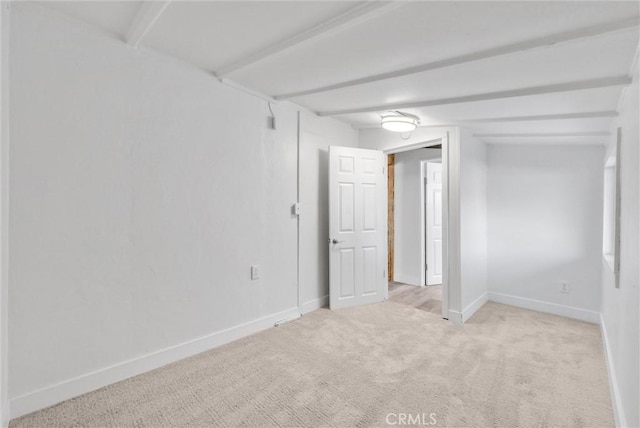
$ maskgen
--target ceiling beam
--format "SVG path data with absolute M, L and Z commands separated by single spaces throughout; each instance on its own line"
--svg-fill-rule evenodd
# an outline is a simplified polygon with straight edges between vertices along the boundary
M 551 35 L 475 52 L 468 54 L 406 68 L 385 73 L 376 74 L 361 78 L 345 81 L 330 85 L 284 94 L 275 95 L 273 99 L 288 99 L 318 93 L 376 82 L 458 65 L 469 63 L 550 46 L 573 41 L 589 38 L 638 27 L 637 17 L 596 26 L 585 27 L 580 29 L 558 33 Z
M 502 133 L 490 134 L 473 134 L 474 137 L 481 138 L 549 138 L 572 137 L 599 137 L 610 136 L 612 133 L 604 131 L 606 132 L 578 132 L 556 133 Z
M 232 79 L 227 78 L 218 79 L 221 83 L 240 91 L 253 96 L 261 99 L 268 102 L 275 102 L 275 100 L 268 95 L 253 89 L 240 84 Z
M 298 47 L 303 44 L 322 37 L 326 37 L 360 24 L 366 21 L 391 11 L 407 3 L 403 1 L 391 1 L 387 2 L 375 1 L 367 1 L 350 9 L 345 12 L 307 30 L 265 48 L 260 49 L 247 56 L 236 61 L 215 71 L 216 76 L 220 78 L 224 77 L 234 72 L 270 57 L 283 52 L 294 47 Z
M 418 108 L 489 100 L 509 98 L 525 96 L 540 95 L 564 92 L 588 89 L 631 85 L 632 79 L 628 76 L 615 76 L 609 77 L 555 84 L 538 86 L 493 92 L 447 98 L 421 101 L 378 105 L 350 109 L 327 111 L 319 111 L 318 116 L 334 116 L 361 113 L 413 108 Z
M 126 43 L 132 47 L 137 48 L 142 40 L 166 9 L 170 3 L 170 1 L 145 1 L 140 6 L 126 36 Z
M 614 111 L 597 111 L 593 112 L 573 113 L 543 115 L 521 116 L 487 118 L 460 120 L 463 123 L 480 123 L 503 122 L 514 122 L 535 121 L 558 120 L 576 119 L 595 118 L 609 118 L 618 116 L 618 112 Z
M 635 76 L 638 65 L 638 62 L 640 58 L 640 41 L 639 41 L 635 51 L 633 59 L 630 67 L 629 74 L 631 76 Z M 618 101 L 617 111 L 621 111 L 627 95 L 629 91 L 629 87 L 626 87 L 622 92 L 620 97 Z

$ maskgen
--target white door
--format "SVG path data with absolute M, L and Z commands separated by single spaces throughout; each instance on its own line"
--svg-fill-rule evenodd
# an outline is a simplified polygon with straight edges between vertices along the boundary
M 387 196 L 385 162 L 385 155 L 380 151 L 334 146 L 329 147 L 329 253 L 330 275 L 330 308 L 335 309 L 386 300 L 388 293 L 388 286 L 386 270 L 387 256 Z
M 431 285 L 442 284 L 442 180 L 442 163 L 426 162 L 426 184 L 425 188 L 426 220 L 426 285 Z

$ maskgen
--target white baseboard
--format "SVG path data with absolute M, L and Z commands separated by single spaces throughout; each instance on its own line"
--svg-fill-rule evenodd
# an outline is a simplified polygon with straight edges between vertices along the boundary
M 458 324 L 463 324 L 473 316 L 477 310 L 481 308 L 489 299 L 488 292 L 486 292 L 481 295 L 474 301 L 464 308 L 462 312 L 453 310 L 449 310 L 449 320 L 454 322 Z
M 488 295 L 490 301 L 542 312 L 553 314 L 588 322 L 592 323 L 599 324 L 600 320 L 600 313 L 578 308 L 532 299 L 515 296 L 494 292 L 489 292 Z
M 9 402 L 7 400 L 3 400 L 1 404 L 0 413 L 0 426 L 3 428 L 8 428 L 10 420 L 10 416 L 9 412 L 10 408 Z
M 405 275 L 401 273 L 396 272 L 395 271 L 393 281 L 397 282 L 410 285 L 421 286 L 421 279 L 417 277 L 410 275 Z
M 45 408 L 63 401 L 163 366 L 272 327 L 279 321 L 299 316 L 299 311 L 297 307 L 261 318 L 174 346 L 70 379 L 48 387 L 14 398 L 10 400 L 10 417 L 13 419 L 40 409 Z
M 628 427 L 623 407 L 620 401 L 620 395 L 617 378 L 613 364 L 613 358 L 609 344 L 608 336 L 603 317 L 600 315 L 600 324 L 604 350 L 606 364 L 608 372 L 608 376 L 613 409 L 616 427 L 620 428 L 623 427 Z
M 303 314 L 305 314 L 327 306 L 329 305 L 329 295 L 326 295 L 319 298 L 311 300 L 302 304 L 300 311 Z
M 457 324 L 463 324 L 463 320 L 462 322 L 463 317 L 461 312 L 452 310 L 448 310 L 448 320 L 453 322 Z
M 462 313 L 462 321 L 463 323 L 470 319 L 489 299 L 488 292 L 485 292 L 476 299 L 465 308 Z

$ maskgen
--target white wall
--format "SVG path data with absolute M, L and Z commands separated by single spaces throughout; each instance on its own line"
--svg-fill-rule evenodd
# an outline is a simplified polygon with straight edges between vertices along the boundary
M 488 145 L 488 225 L 489 283 L 492 299 L 518 305 L 537 304 L 544 301 L 544 306 L 532 306 L 533 309 L 547 310 L 596 322 L 600 304 L 603 175 L 602 170 L 603 148 L 599 146 L 508 145 Z M 569 294 L 560 293 L 560 281 L 568 281 L 572 290 Z
M 207 74 L 164 58 L 126 48 L 123 44 L 96 35 L 26 5 L 15 4 L 12 11 L 11 248 L 10 326 L 11 372 L 10 390 L 13 397 L 134 357 L 296 306 L 296 222 L 288 207 L 296 200 L 296 111 L 277 106 L 279 131 L 265 130 L 266 103 L 217 83 Z M 248 267 L 255 262 L 262 266 L 262 280 L 250 281 Z
M 450 132 L 453 141 L 457 144 L 457 127 L 419 127 L 406 139 L 403 138 L 401 133 L 394 132 L 378 128 L 365 128 L 359 130 L 359 145 L 361 148 L 387 151 L 396 153 L 414 148 L 424 147 L 424 142 L 435 142 L 446 136 Z
M 422 285 L 422 272 L 425 264 L 422 259 L 423 243 L 421 236 L 423 232 L 421 214 L 421 162 L 430 159 L 441 159 L 441 149 L 418 149 L 397 154 L 395 158 L 394 173 L 394 280 L 400 282 L 418 286 Z
M 619 426 L 640 427 L 640 367 L 639 349 L 640 335 L 639 299 L 638 284 L 640 280 L 639 221 L 640 214 L 639 205 L 640 178 L 639 149 L 640 142 L 638 122 L 640 116 L 639 107 L 639 76 L 636 62 L 633 85 L 626 89 L 626 93 L 620 107 L 620 115 L 613 124 L 611 131 L 615 136 L 617 127 L 622 127 L 621 155 L 617 158 L 621 176 L 621 208 L 620 287 L 616 289 L 614 283 L 614 276 L 608 264 L 600 257 L 599 262 L 602 266 L 602 321 L 608 347 L 610 372 L 617 399 Z M 615 146 L 615 137 L 611 137 L 609 151 Z M 604 159 L 600 158 L 599 172 L 604 166 Z
M 488 259 L 487 238 L 487 148 L 485 143 L 473 137 L 470 131 L 464 128 L 460 128 L 460 211 L 461 233 L 461 298 L 462 318 L 466 321 L 487 299 Z
M 358 132 L 347 124 L 326 118 L 320 118 L 303 111 L 301 115 L 300 154 L 300 201 L 301 205 L 300 226 L 300 293 L 301 311 L 305 313 L 328 304 L 329 284 L 329 252 L 328 241 L 329 235 L 328 212 L 328 149 L 330 145 L 356 147 L 358 143 Z
M 8 272 L 9 239 L 8 235 L 9 173 L 9 78 L 8 72 L 9 20 L 8 4 L 0 3 L 0 10 L 0 145 L 0 425 L 4 427 L 8 425 L 9 419 L 8 390 Z
M 274 105 L 278 130 L 268 130 L 266 102 L 221 84 L 212 75 L 181 62 L 149 51 L 132 49 L 92 28 L 32 4 L 14 3 L 12 7 L 11 52 L 11 218 L 9 391 L 13 417 L 209 347 L 298 313 L 297 264 L 297 219 L 290 210 L 297 197 L 297 108 L 287 103 Z M 353 132 L 329 118 L 309 126 L 311 132 L 333 137 L 334 127 L 354 139 Z M 261 280 L 250 281 L 251 264 L 261 265 Z

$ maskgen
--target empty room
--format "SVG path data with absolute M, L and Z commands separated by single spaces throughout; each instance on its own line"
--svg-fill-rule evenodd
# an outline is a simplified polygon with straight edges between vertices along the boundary
M 391 426 L 480 427 L 640 427 L 640 212 L 639 59 L 640 1 L 54 1 L 0 0 L 0 422 L 2 427 L 368 427 Z

